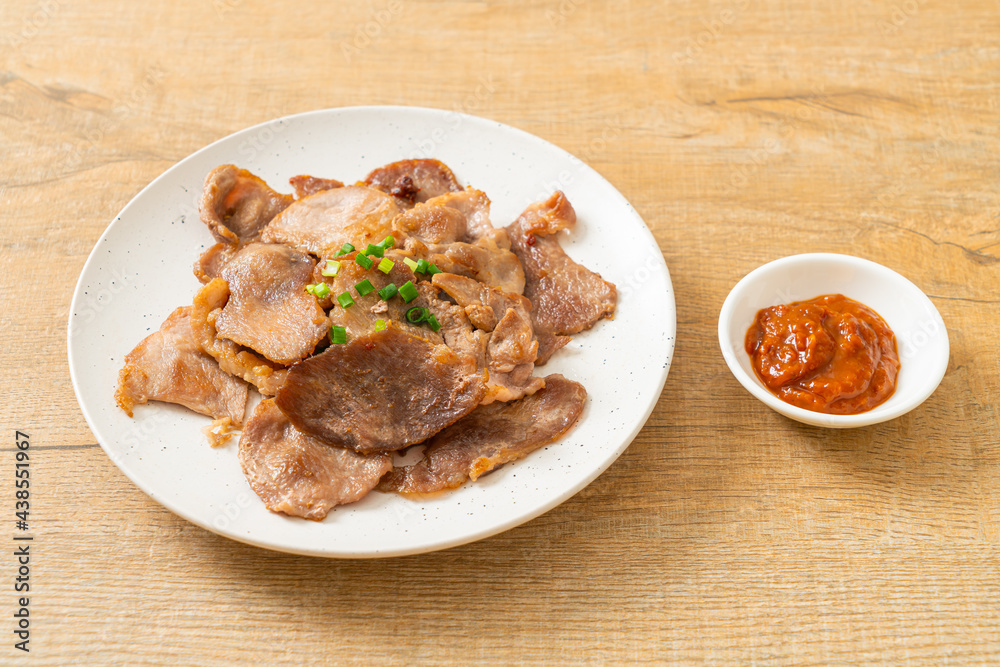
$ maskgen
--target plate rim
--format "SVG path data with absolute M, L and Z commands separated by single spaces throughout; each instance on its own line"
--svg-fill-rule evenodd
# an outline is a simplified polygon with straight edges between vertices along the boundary
M 67 348 L 70 377 L 77 403 L 91 432 L 109 459 L 135 486 L 152 500 L 180 518 L 222 537 L 253 546 L 277 552 L 325 558 L 356 559 L 399 557 L 445 550 L 485 539 L 530 522 L 573 497 L 607 470 L 626 450 L 645 426 L 659 402 L 673 359 L 677 339 L 676 303 L 672 281 L 666 260 L 650 228 L 632 205 L 611 182 L 589 164 L 558 145 L 520 128 L 489 118 L 457 111 L 430 107 L 403 105 L 360 105 L 315 109 L 269 119 L 235 131 L 215 140 L 175 162 L 133 195 L 111 220 L 97 239 L 81 269 L 74 289 L 67 320 Z M 651 399 L 638 420 L 609 457 L 593 468 L 577 483 L 565 488 L 548 501 L 536 504 L 527 512 L 501 522 L 428 545 L 393 549 L 366 551 L 336 551 L 304 549 L 263 540 L 246 538 L 236 533 L 217 528 L 209 522 L 183 513 L 166 499 L 159 497 L 127 466 L 122 463 L 98 434 L 94 418 L 84 403 L 73 345 L 74 319 L 83 298 L 84 278 L 97 260 L 98 251 L 116 225 L 143 196 L 185 165 L 222 143 L 273 125 L 306 119 L 310 117 L 354 113 L 376 113 L 384 111 L 454 116 L 476 123 L 488 123 L 546 149 L 555 150 L 595 175 L 608 186 L 620 205 L 627 207 L 641 224 L 640 233 L 644 234 L 662 267 L 669 300 L 669 323 L 673 334 L 668 337 L 664 363 L 659 370 L 659 376 L 655 383 L 655 398 Z

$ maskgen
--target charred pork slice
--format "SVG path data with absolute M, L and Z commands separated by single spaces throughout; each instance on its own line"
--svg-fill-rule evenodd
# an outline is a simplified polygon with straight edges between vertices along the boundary
M 433 284 L 442 289 L 461 306 L 472 323 L 478 328 L 490 333 L 487 349 L 487 366 L 489 377 L 485 402 L 514 400 L 533 393 L 544 386 L 544 379 L 532 376 L 539 345 L 534 336 L 530 315 L 531 303 L 526 298 L 516 294 L 508 294 L 468 278 L 441 272 L 433 277 Z
M 511 403 L 497 403 L 481 406 L 467 416 L 435 435 L 427 444 L 423 459 L 415 464 L 395 469 L 383 478 L 378 487 L 381 491 L 405 493 L 429 493 L 460 486 L 468 479 L 475 480 L 505 463 L 519 459 L 562 436 L 576 423 L 582 413 L 586 399 L 586 392 L 583 386 L 560 375 L 551 375 L 545 378 L 545 388 L 532 395 Z
M 364 456 L 346 449 L 331 447 L 296 430 L 270 398 L 260 403 L 247 423 L 240 440 L 239 458 L 248 482 L 269 510 L 314 520 L 322 520 L 334 506 L 355 502 L 372 490 L 384 474 L 392 468 L 391 454 Z
M 227 418 L 236 424 L 242 423 L 248 394 L 247 384 L 222 370 L 215 359 L 202 351 L 192 335 L 191 320 L 191 307 L 181 307 L 174 311 L 156 332 L 146 338 L 125 357 L 126 364 L 119 373 L 119 388 L 116 393 L 116 402 L 131 418 L 134 405 L 154 400 L 180 404 L 202 414 L 218 419 Z
M 230 165 L 222 165 L 210 172 L 206 179 L 200 206 L 201 217 L 218 241 L 238 245 L 254 240 L 262 229 L 278 214 L 294 201 L 291 196 L 278 193 L 269 187 L 263 180 L 246 170 Z
M 289 181 L 293 187 L 298 198 L 302 198 L 323 191 L 343 187 L 343 183 L 334 179 L 328 179 L 315 177 L 307 175 L 298 175 L 290 178 Z
M 285 245 L 254 243 L 242 249 L 222 270 L 223 279 L 229 284 L 230 298 L 214 323 L 218 336 L 254 350 L 269 360 L 282 365 L 290 365 L 304 358 L 313 351 L 328 329 L 326 315 L 313 296 L 304 289 L 311 283 L 316 262 L 308 255 Z
M 400 211 L 393 197 L 373 188 L 361 186 L 347 186 L 340 188 L 324 190 L 298 200 L 273 219 L 261 234 L 261 240 L 268 243 L 282 243 L 321 257 L 332 257 L 347 242 L 358 248 L 363 248 L 369 243 L 379 243 L 390 233 L 392 220 Z
M 536 333 L 563 335 L 573 334 L 590 328 L 601 318 L 613 316 L 616 307 L 617 295 L 615 286 L 569 258 L 561 247 L 555 233 L 575 224 L 576 214 L 562 192 L 556 192 L 547 200 L 529 206 L 516 221 L 507 228 L 514 252 L 523 264 L 526 281 L 524 294 L 529 298 L 534 306 L 532 313 Z
M 395 162 L 373 170 L 365 179 L 366 184 L 396 197 L 404 207 L 427 201 L 432 198 L 450 192 L 458 192 L 462 189 L 450 168 L 436 159 L 414 159 Z
M 330 445 L 346 447 L 365 454 L 397 450 L 422 441 L 472 411 L 483 397 L 485 386 L 477 362 L 471 355 L 459 355 L 444 345 L 435 344 L 388 323 L 386 329 L 329 348 L 291 368 L 287 378 L 276 397 L 276 403 L 292 424 L 301 431 Z
M 218 317 L 229 298 L 229 287 L 225 280 L 219 278 L 211 281 L 196 294 L 191 311 L 191 329 L 194 339 L 201 350 L 212 356 L 223 371 L 253 384 L 262 394 L 273 396 L 284 381 L 287 373 L 284 367 L 241 347 L 232 341 L 218 337 L 215 324 Z

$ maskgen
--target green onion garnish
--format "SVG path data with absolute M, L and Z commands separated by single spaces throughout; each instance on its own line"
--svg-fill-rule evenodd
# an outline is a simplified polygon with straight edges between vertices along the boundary
M 383 330 L 386 328 L 386 324 L 385 320 L 381 319 L 376 319 L 374 326 L 374 331 L 378 332 Z
M 428 270 L 427 271 L 428 274 L 433 276 L 434 275 L 442 272 L 435 264 L 431 263 L 430 262 Z
M 395 238 L 391 235 L 389 235 L 378 245 L 385 249 L 393 247 L 395 243 Z
M 382 300 L 387 301 L 393 297 L 398 293 L 398 290 L 394 283 L 390 283 L 378 291 L 378 295 Z
M 306 290 L 317 298 L 323 299 L 329 296 L 331 292 L 328 284 L 324 282 L 319 282 L 321 283 L 311 284 L 306 286 Z
M 365 255 L 374 255 L 378 257 L 382 257 L 384 253 L 384 248 L 379 245 L 368 244 L 367 248 L 364 252 Z
M 399 287 L 398 291 L 399 295 L 403 298 L 404 302 L 408 303 L 417 297 L 419 294 L 412 281 L 407 281 L 406 283 Z
M 378 269 L 385 274 L 387 274 L 391 271 L 394 266 L 394 262 L 387 258 L 383 258 L 378 265 Z
M 322 275 L 328 277 L 334 277 L 338 274 L 340 267 L 340 262 L 335 260 L 326 260 L 326 266 L 321 272 Z
M 341 307 L 346 309 L 353 305 L 355 302 L 349 293 L 345 291 L 341 294 L 337 296 L 337 300 Z
M 407 310 L 405 316 L 407 321 L 411 323 L 416 324 L 426 320 L 430 314 L 430 311 L 426 308 L 417 306 L 419 307 L 414 307 Z
M 373 264 L 373 260 L 364 254 L 358 254 L 355 258 L 355 262 L 366 270 L 371 268 Z
M 404 263 L 413 271 L 417 270 L 418 263 L 410 258 L 408 257 L 404 257 Z
M 360 296 L 365 296 L 376 290 L 372 284 L 368 279 L 364 279 L 364 280 L 356 284 L 355 288 Z
M 430 264 L 426 259 L 421 259 L 417 262 L 417 266 L 414 270 L 414 272 L 419 273 L 426 273 L 430 265 Z
M 334 255 L 338 257 L 342 256 L 354 251 L 355 247 L 349 243 L 345 243 L 339 251 Z
M 429 327 L 435 332 L 439 330 L 441 326 L 437 319 L 433 314 L 429 314 L 426 320 Z
M 347 341 L 346 327 L 334 325 L 330 330 L 329 335 L 331 343 L 336 344 L 345 344 Z

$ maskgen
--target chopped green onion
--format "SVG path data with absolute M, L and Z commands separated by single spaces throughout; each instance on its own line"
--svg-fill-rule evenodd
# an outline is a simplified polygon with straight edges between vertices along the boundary
M 437 319 L 433 314 L 429 314 L 429 315 L 426 321 L 429 327 L 435 332 L 439 330 L 441 326 Z
M 394 283 L 390 283 L 378 291 L 378 294 L 381 299 L 385 301 L 389 300 L 398 293 L 398 290 Z
M 407 321 L 413 324 L 417 324 L 427 319 L 431 312 L 426 308 L 417 306 L 419 307 L 413 307 L 406 311 L 405 316 Z
M 393 261 L 387 258 L 383 258 L 378 265 L 378 269 L 385 274 L 389 273 L 395 265 Z
M 334 255 L 338 257 L 342 256 L 354 251 L 355 247 L 349 243 L 345 243 L 339 251 Z
M 384 249 L 386 249 L 394 246 L 395 240 L 392 235 L 388 235 L 379 245 Z
M 378 332 L 383 330 L 386 328 L 386 324 L 385 320 L 381 319 L 376 319 L 374 326 L 374 331 Z
M 347 341 L 346 327 L 334 325 L 330 328 L 329 337 L 332 344 L 345 344 Z
M 341 307 L 346 309 L 353 305 L 355 302 L 349 293 L 345 291 L 342 294 L 338 295 L 337 300 Z
M 331 292 L 328 284 L 324 282 L 319 282 L 321 283 L 311 284 L 306 286 L 306 290 L 311 294 L 320 299 L 323 299 L 329 296 Z
M 355 258 L 355 262 L 366 270 L 371 268 L 373 264 L 373 260 L 364 254 L 358 254 Z
M 404 257 L 404 263 L 413 271 L 417 270 L 418 263 L 410 258 L 408 257 Z
M 404 302 L 408 303 L 417 297 L 419 294 L 412 281 L 408 281 L 399 288 L 398 291 L 399 295 L 403 298 Z
M 426 273 L 430 265 L 428 261 L 424 259 L 420 259 L 417 263 L 416 269 L 412 269 L 417 273 Z
M 372 284 L 368 279 L 364 279 L 364 280 L 356 284 L 355 288 L 360 296 L 365 296 L 376 290 Z
M 364 252 L 365 255 L 374 255 L 378 257 L 382 257 L 384 253 L 384 248 L 379 245 L 368 244 L 367 248 Z
M 338 274 L 340 267 L 340 262 L 335 260 L 326 260 L 326 266 L 321 272 L 322 275 L 328 277 L 334 277 Z
M 433 276 L 434 275 L 442 272 L 435 264 L 431 263 L 430 262 L 428 270 L 427 271 L 428 274 Z

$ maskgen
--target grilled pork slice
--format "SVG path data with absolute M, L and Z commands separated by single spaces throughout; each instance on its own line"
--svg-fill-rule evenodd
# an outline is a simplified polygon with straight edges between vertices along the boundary
M 366 184 L 396 197 L 402 206 L 409 207 L 448 192 L 457 192 L 461 189 L 453 173 L 446 165 L 435 159 L 415 159 L 395 162 L 376 169 L 369 173 L 365 180 Z
M 201 218 L 219 242 L 241 245 L 255 239 L 261 230 L 278 214 L 294 201 L 291 196 L 278 193 L 269 187 L 263 180 L 246 170 L 230 165 L 221 165 L 208 174 L 200 204 Z
M 468 479 L 475 480 L 505 463 L 519 459 L 562 436 L 576 423 L 582 413 L 586 398 L 584 386 L 555 374 L 545 377 L 545 388 L 532 395 L 513 402 L 484 405 L 434 436 L 428 443 L 422 460 L 412 465 L 394 469 L 377 485 L 380 491 L 405 493 L 429 493 L 460 486 Z
M 532 393 L 545 386 L 542 378 L 532 376 L 539 345 L 534 335 L 530 316 L 531 304 L 525 297 L 515 294 L 508 294 L 468 278 L 442 272 L 433 277 L 433 284 L 442 289 L 462 308 L 469 319 L 477 328 L 490 333 L 487 349 L 486 364 L 489 374 L 487 394 L 482 403 L 515 400 Z
M 203 352 L 192 335 L 191 320 L 191 307 L 180 307 L 168 317 L 159 330 L 146 338 L 126 356 L 124 365 L 119 374 L 119 387 L 115 396 L 118 404 L 131 418 L 134 406 L 152 400 L 180 404 L 202 414 L 218 419 L 227 418 L 236 424 L 242 423 L 248 394 L 247 384 L 222 370 L 214 358 Z
M 230 297 L 215 322 L 217 335 L 253 350 L 276 364 L 290 365 L 310 355 L 328 330 L 327 317 L 314 296 L 306 291 L 306 286 L 311 283 L 316 262 L 308 255 L 285 245 L 254 243 L 243 248 L 222 270 L 222 277 L 229 285 Z
M 562 192 L 556 192 L 547 200 L 529 206 L 514 223 L 507 227 L 513 250 L 523 265 L 526 281 L 524 293 L 534 305 L 532 313 L 536 333 L 563 335 L 573 334 L 590 328 L 601 318 L 613 316 L 616 307 L 617 295 L 615 286 L 574 261 L 566 255 L 555 235 L 560 230 L 572 227 L 576 221 L 576 214 Z
M 287 379 L 276 395 L 276 404 L 297 429 L 327 444 L 349 448 L 364 454 L 397 450 L 422 441 L 469 413 L 480 403 L 485 391 L 485 381 L 474 356 L 457 353 L 445 345 L 433 343 L 388 321 L 386 329 L 335 345 L 289 369 Z
M 403 244 L 404 249 L 415 257 L 425 259 L 445 272 L 467 277 L 493 287 L 497 287 L 507 293 L 522 294 L 525 287 L 525 275 L 518 257 L 509 249 L 509 242 L 506 249 L 502 244 L 507 234 L 502 230 L 495 230 L 501 234 L 498 244 L 498 237 L 484 236 L 474 243 L 458 242 L 443 244 L 426 244 L 415 238 L 406 238 Z
M 194 264 L 194 274 L 202 284 L 206 284 L 213 279 L 221 277 L 223 268 L 239 251 L 239 245 L 227 243 L 216 243 L 205 251 Z
M 361 186 L 346 186 L 322 191 L 298 200 L 273 219 L 261 233 L 261 240 L 267 243 L 282 243 L 321 257 L 332 257 L 347 242 L 362 250 L 369 243 L 378 244 L 391 232 L 391 220 L 401 211 L 393 197 L 373 188 Z
M 372 490 L 383 475 L 392 468 L 391 454 L 364 456 L 347 449 L 331 447 L 296 430 L 277 407 L 272 399 L 265 399 L 258 406 L 244 428 L 239 445 L 239 458 L 249 484 L 270 510 L 314 520 L 322 520 L 333 507 L 359 500 Z
M 535 362 L 536 367 L 546 364 L 557 351 L 561 349 L 573 339 L 568 336 L 559 336 L 551 334 L 536 334 L 539 345 L 537 355 Z
M 289 181 L 293 187 L 298 198 L 302 198 L 326 190 L 343 187 L 343 183 L 334 179 L 328 179 L 315 177 L 307 175 L 298 175 L 290 178 Z
M 227 282 L 220 278 L 211 281 L 196 294 L 191 311 L 191 329 L 194 339 L 201 350 L 215 358 L 220 368 L 230 374 L 251 383 L 264 395 L 273 396 L 284 381 L 287 373 L 286 368 L 241 347 L 232 341 L 218 337 L 216 326 L 216 320 L 229 299 L 230 293 Z
M 471 243 L 498 230 L 494 229 L 489 213 L 490 209 L 490 200 L 484 192 L 468 186 L 466 189 L 458 192 L 450 192 L 433 198 L 427 203 L 452 209 L 458 211 L 465 218 L 465 239 L 460 239 Z M 505 247 L 509 248 L 509 244 Z

